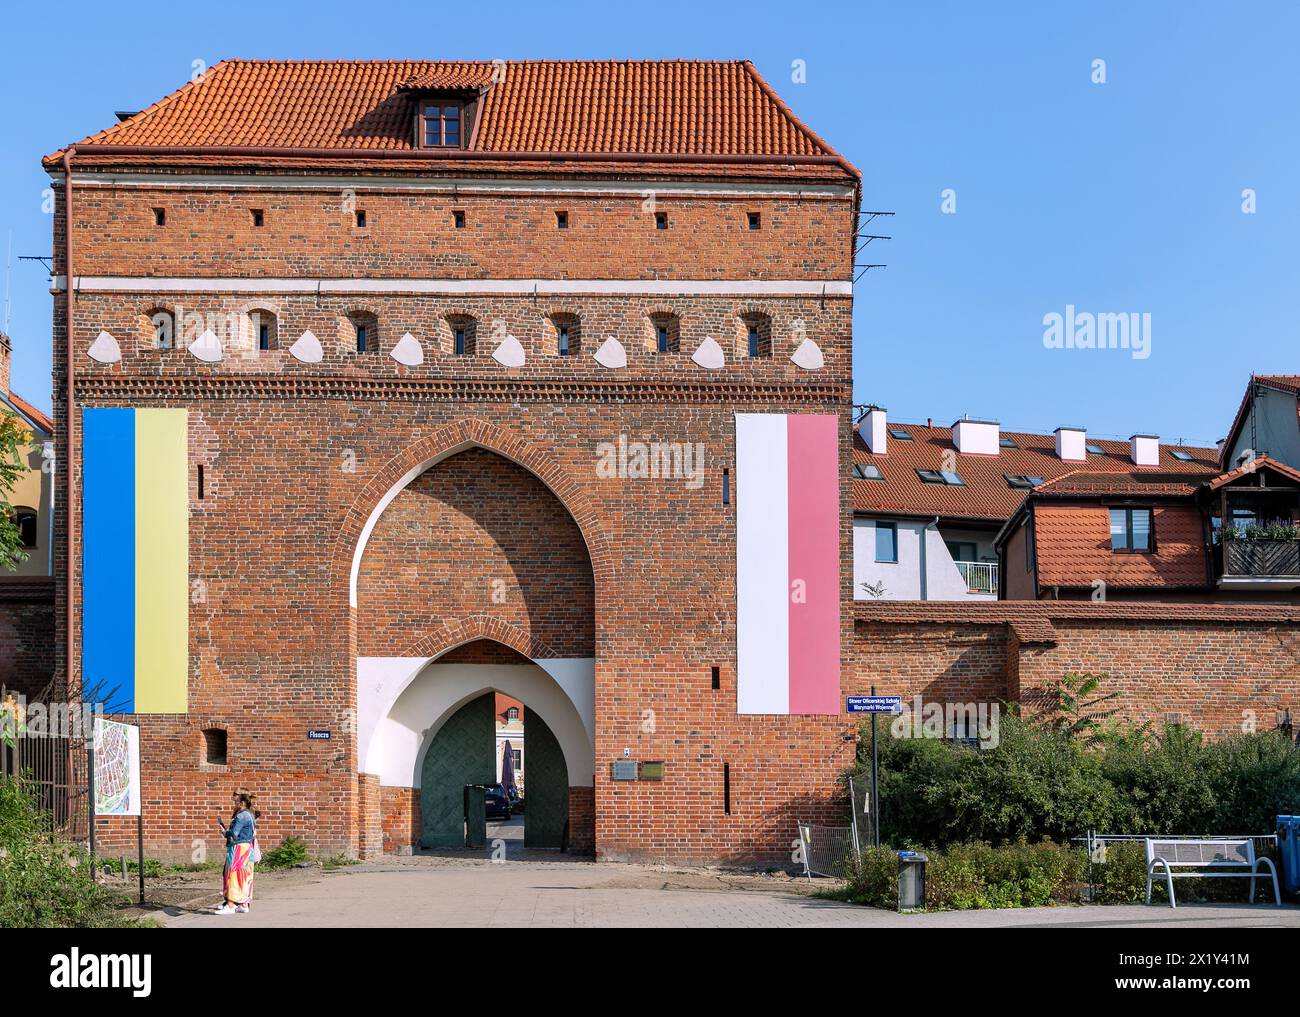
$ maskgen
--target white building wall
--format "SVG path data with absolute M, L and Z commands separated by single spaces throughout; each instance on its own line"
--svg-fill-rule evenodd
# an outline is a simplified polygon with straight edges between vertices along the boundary
M 885 593 L 878 599 L 899 600 L 989 600 L 988 596 L 970 593 L 944 542 L 944 536 L 936 527 L 914 520 L 896 520 L 898 561 L 894 563 L 876 562 L 876 519 L 854 518 L 854 598 L 860 600 L 875 599 L 863 589 L 866 584 L 883 583 Z M 922 533 L 925 537 L 927 580 L 923 587 L 921 579 L 921 547 Z

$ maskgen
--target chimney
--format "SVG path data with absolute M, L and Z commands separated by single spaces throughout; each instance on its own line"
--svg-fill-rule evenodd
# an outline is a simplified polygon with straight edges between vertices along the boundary
M 1086 428 L 1067 426 L 1062 426 L 1055 429 L 1055 437 L 1056 453 L 1061 461 L 1078 462 L 1086 461 Z
M 1000 424 L 996 421 L 962 419 L 952 424 L 952 438 L 957 451 L 962 454 L 999 455 Z
M 1159 466 L 1159 439 L 1157 435 L 1136 434 L 1130 437 L 1131 450 L 1130 455 L 1134 464 L 1140 466 Z
M 875 454 L 887 454 L 887 410 L 883 407 L 869 405 L 865 413 L 858 423 L 858 430 L 869 450 Z
M 4 332 L 0 331 L 0 396 L 8 398 L 10 392 L 11 370 L 11 361 L 12 351 L 10 339 Z

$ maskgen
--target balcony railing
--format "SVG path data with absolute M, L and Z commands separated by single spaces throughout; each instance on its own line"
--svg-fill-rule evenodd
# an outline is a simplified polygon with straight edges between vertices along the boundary
M 1234 540 L 1223 541 L 1223 572 L 1224 576 L 1247 577 L 1300 577 L 1300 541 L 1290 540 Z
M 998 563 L 956 561 L 955 563 L 967 586 L 969 592 L 996 596 L 998 592 Z

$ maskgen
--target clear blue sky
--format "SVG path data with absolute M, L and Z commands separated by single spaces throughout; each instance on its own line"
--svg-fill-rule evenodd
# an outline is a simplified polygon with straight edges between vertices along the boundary
M 0 80 L 8 129 L 0 153 L 0 247 L 13 232 L 12 332 L 16 349 L 14 388 L 43 407 L 50 406 L 50 299 L 44 270 L 15 256 L 50 252 L 52 223 L 42 209 L 40 156 L 114 122 L 113 110 L 141 108 L 188 80 L 192 61 L 225 58 L 750 58 L 803 119 L 865 172 L 865 207 L 895 211 L 878 231 L 895 237 L 864 252 L 889 267 L 867 274 L 856 290 L 856 399 L 884 403 L 897 419 L 950 421 L 963 414 L 996 417 L 1008 428 L 1049 430 L 1060 423 L 1085 424 L 1093 434 L 1126 436 L 1138 430 L 1211 443 L 1226 430 L 1250 372 L 1300 373 L 1300 122 L 1300 69 L 1295 58 L 1300 12 L 1296 3 L 1089 2 L 1065 3 L 570 3 L 551 1 L 481 5 L 312 3 L 130 4 L 8 5 Z M 1151 356 L 1138 361 L 1122 350 L 1048 350 L 1043 345 L 1043 317 L 1071 304 L 1081 311 L 1151 313 Z M 1240 211 L 1245 187 L 1257 192 L 1256 214 Z M 957 214 L 942 214 L 941 193 L 955 190 Z M 794 60 L 806 61 L 807 83 L 790 81 Z M 1095 59 L 1106 61 L 1106 84 L 1091 82 Z

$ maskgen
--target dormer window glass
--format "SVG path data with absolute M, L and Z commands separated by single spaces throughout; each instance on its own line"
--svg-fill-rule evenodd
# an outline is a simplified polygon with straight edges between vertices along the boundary
M 457 148 L 461 147 L 462 130 L 462 104 L 454 101 L 433 100 L 422 103 L 420 129 L 422 147 L 446 147 Z

